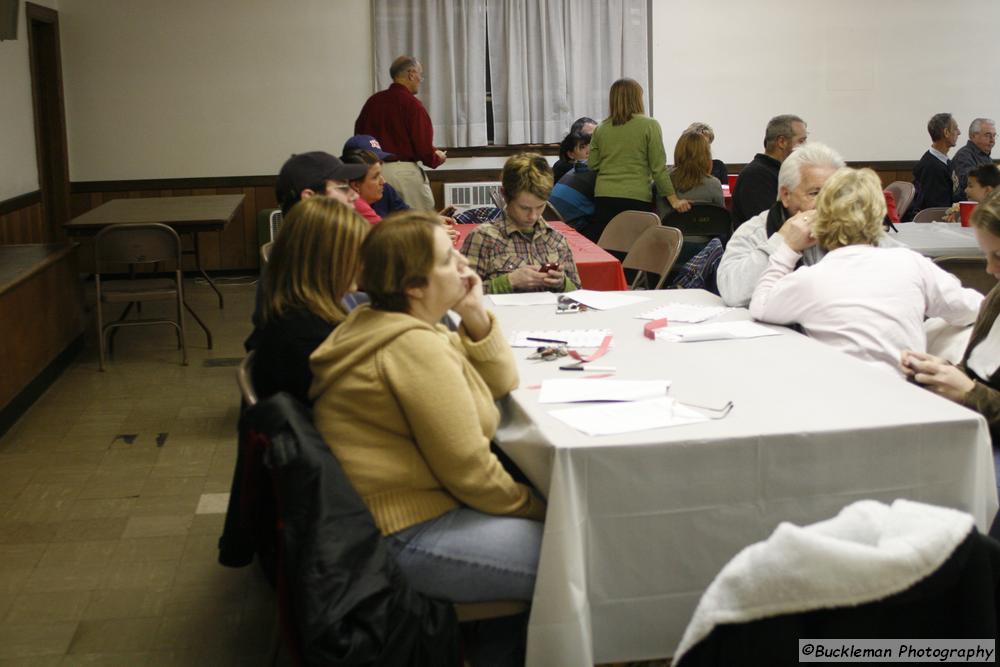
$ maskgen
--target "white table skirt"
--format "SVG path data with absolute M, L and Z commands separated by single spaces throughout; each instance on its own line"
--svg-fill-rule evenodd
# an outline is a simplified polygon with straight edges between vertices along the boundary
M 888 502 L 900 497 L 957 508 L 971 513 L 984 531 L 998 508 L 988 428 L 980 415 L 793 332 L 751 340 L 676 344 L 644 339 L 638 314 L 666 302 L 719 304 L 717 297 L 697 290 L 648 292 L 655 301 L 610 311 L 556 316 L 551 305 L 495 309 L 506 334 L 525 329 L 609 328 L 615 332 L 615 346 L 598 364 L 617 366 L 617 379 L 672 379 L 671 395 L 679 400 L 706 405 L 736 404 L 730 415 L 722 420 L 618 436 L 588 437 L 547 415 L 554 405 L 539 405 L 533 384 L 547 378 L 571 376 L 552 363 L 524 361 L 530 350 L 517 349 L 522 386 L 503 402 L 504 421 L 496 439 L 547 497 L 549 505 L 529 632 L 529 665 L 580 665 L 671 656 L 704 589 L 723 565 L 743 547 L 767 537 L 781 521 L 808 523 L 834 516 L 844 506 L 865 497 Z M 746 319 L 745 309 L 728 311 L 722 318 Z

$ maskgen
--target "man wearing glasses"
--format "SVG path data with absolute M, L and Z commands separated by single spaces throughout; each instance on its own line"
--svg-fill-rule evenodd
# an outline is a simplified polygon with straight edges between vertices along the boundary
M 388 89 L 376 93 L 367 100 L 355 123 L 354 135 L 370 135 L 378 139 L 383 149 L 394 156 L 394 160 L 386 162 L 383 166 L 383 176 L 398 192 L 410 207 L 421 210 L 434 210 L 434 200 L 426 175 L 417 164 L 418 160 L 432 170 L 444 163 L 447 157 L 445 152 L 436 148 L 433 143 L 433 127 L 427 110 L 416 96 L 424 79 L 422 64 L 414 56 L 398 56 L 390 65 L 390 75 L 393 81 Z
M 965 192 L 967 184 L 969 172 L 977 167 L 992 163 L 991 151 L 995 143 L 996 135 L 996 126 L 993 120 L 986 118 L 976 118 L 971 124 L 969 130 L 969 137 L 966 145 L 957 151 L 952 161 L 954 169 L 959 181 L 960 199 L 965 200 L 969 198 Z
M 299 201 L 315 195 L 325 195 L 351 206 L 358 195 L 349 185 L 349 181 L 362 178 L 367 174 L 367 164 L 346 164 L 333 155 L 320 151 L 305 153 L 292 155 L 282 166 L 278 176 L 276 187 L 276 196 L 284 216 Z

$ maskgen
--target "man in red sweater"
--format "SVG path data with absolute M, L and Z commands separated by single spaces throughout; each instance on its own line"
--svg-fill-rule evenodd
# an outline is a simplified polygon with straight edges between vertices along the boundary
M 433 127 L 426 109 L 416 96 L 423 78 L 423 66 L 412 56 L 400 56 L 393 61 L 389 71 L 393 81 L 388 89 L 374 94 L 365 103 L 356 121 L 354 133 L 372 135 L 379 140 L 384 150 L 395 155 L 398 161 L 384 163 L 383 176 L 399 193 L 411 208 L 434 210 L 433 196 L 426 176 L 416 163 L 420 161 L 429 168 L 436 168 L 446 161 L 446 153 L 433 146 Z

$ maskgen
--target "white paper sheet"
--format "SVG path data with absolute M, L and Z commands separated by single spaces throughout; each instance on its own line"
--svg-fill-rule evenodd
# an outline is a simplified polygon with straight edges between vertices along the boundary
M 511 347 L 527 347 L 531 348 L 559 343 L 548 343 L 544 341 L 528 340 L 528 338 L 537 338 L 551 340 L 565 341 L 567 346 L 573 348 L 595 348 L 600 347 L 604 337 L 612 334 L 611 330 L 605 329 L 568 329 L 564 330 L 548 330 L 520 331 L 514 332 L 511 341 Z
M 616 403 L 604 403 L 550 411 L 550 415 L 571 427 L 591 436 L 614 435 L 708 421 L 707 417 L 690 408 L 679 404 L 667 396 L 643 401 Z
M 671 303 L 636 316 L 639 319 L 654 320 L 664 318 L 668 319 L 668 324 L 673 322 L 694 323 L 699 323 L 725 312 L 728 308 L 721 306 L 706 306 L 690 304 Z
M 525 292 L 523 293 L 499 294 L 490 294 L 489 297 L 495 306 L 519 306 L 542 305 L 557 305 L 558 294 L 551 292 Z
M 660 380 L 638 381 L 607 379 L 574 379 L 551 379 L 543 381 L 539 398 L 539 403 L 560 403 L 594 401 L 635 401 L 665 396 L 670 386 L 670 380 Z
M 651 300 L 649 297 L 633 294 L 627 294 L 580 289 L 565 293 L 564 296 L 568 297 L 593 309 L 600 310 L 607 310 Z
M 766 327 L 751 321 L 734 321 L 707 324 L 675 327 L 669 326 L 656 330 L 656 339 L 670 342 L 693 342 L 750 338 L 781 335 L 780 331 Z

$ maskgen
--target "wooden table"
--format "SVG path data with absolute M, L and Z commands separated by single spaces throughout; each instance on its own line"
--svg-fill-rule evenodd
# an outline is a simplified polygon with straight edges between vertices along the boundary
M 582 283 L 581 287 L 585 289 L 608 291 L 626 290 L 627 286 L 622 267 L 619 260 L 595 244 L 564 222 L 556 221 L 547 221 L 548 225 L 562 234 L 566 238 L 572 252 Z M 472 224 L 460 224 L 455 226 L 460 235 L 455 245 L 460 248 L 466 236 L 479 225 Z
M 111 200 L 73 219 L 63 226 L 70 235 L 94 235 L 105 227 L 114 224 L 160 223 L 173 227 L 179 234 L 191 234 L 193 241 L 193 249 L 184 252 L 195 256 L 195 266 L 218 296 L 220 307 L 223 308 L 223 295 L 202 267 L 198 237 L 199 232 L 222 231 L 235 216 L 244 199 L 243 194 L 141 198 L 128 198 Z

